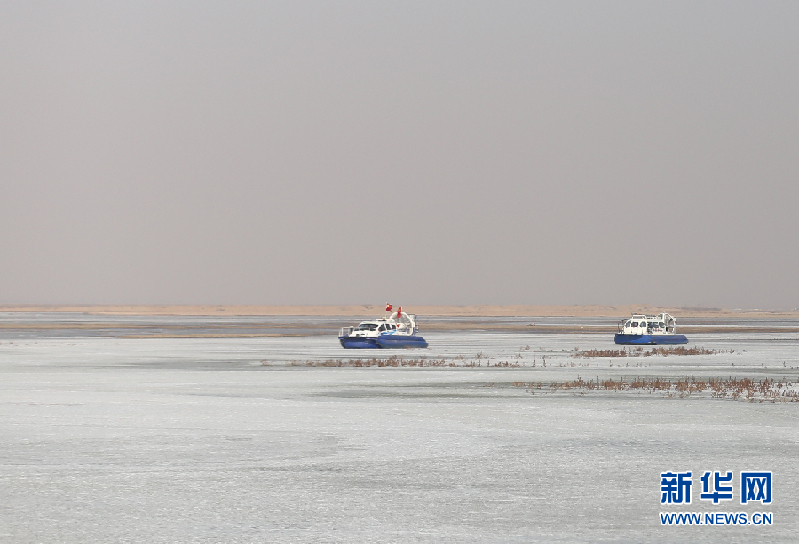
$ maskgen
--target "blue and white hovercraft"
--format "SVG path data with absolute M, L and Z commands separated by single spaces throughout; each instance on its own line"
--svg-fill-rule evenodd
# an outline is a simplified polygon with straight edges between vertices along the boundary
M 339 333 L 339 340 L 342 346 L 347 349 L 367 349 L 428 348 L 428 343 L 418 333 L 415 315 L 404 313 L 401 307 L 395 312 L 391 313 L 388 317 L 380 318 L 370 321 L 363 321 L 356 327 L 343 327 Z M 392 306 L 387 304 L 386 309 L 387 313 L 392 311 Z
M 619 331 L 614 338 L 615 344 L 639 345 L 664 344 L 685 344 L 689 342 L 685 335 L 676 334 L 676 319 L 666 313 L 662 313 L 655 316 L 651 316 L 640 314 L 633 314 L 632 317 L 619 323 Z

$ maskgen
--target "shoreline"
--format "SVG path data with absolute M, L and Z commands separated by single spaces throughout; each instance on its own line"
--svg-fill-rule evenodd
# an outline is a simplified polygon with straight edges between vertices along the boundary
M 678 318 L 799 318 L 799 310 L 730 309 L 685 307 L 669 308 L 637 305 L 602 306 L 598 305 L 578 306 L 481 305 L 459 306 L 420 306 L 405 306 L 406 311 L 422 316 L 454 317 L 595 317 L 624 318 L 635 313 L 654 314 L 666 312 Z M 0 305 L 0 313 L 80 313 L 94 315 L 229 316 L 348 316 L 370 318 L 383 314 L 384 305 L 329 305 L 321 306 L 288 305 L 272 306 L 238 305 L 217 306 L 211 305 Z

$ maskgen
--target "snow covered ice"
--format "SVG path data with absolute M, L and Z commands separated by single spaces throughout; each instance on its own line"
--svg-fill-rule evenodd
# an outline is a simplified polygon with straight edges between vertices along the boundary
M 746 402 L 695 395 L 680 399 L 643 391 L 540 391 L 512 384 L 642 376 L 771 379 L 799 383 L 799 340 L 795 333 L 706 333 L 691 335 L 691 343 L 720 353 L 684 357 L 574 358 L 573 350 L 616 349 L 606 336 L 590 333 L 568 334 L 474 331 L 424 332 L 431 347 L 423 356 L 461 364 L 478 361 L 480 367 L 368 368 L 307 366 L 308 361 L 383 356 L 387 353 L 344 353 L 334 335 L 243 338 L 127 338 L 76 333 L 2 333 L 0 347 L 0 542 L 501 542 L 646 541 L 753 542 L 794 541 L 799 521 L 799 402 Z M 682 509 L 660 504 L 660 473 L 670 470 L 774 471 L 774 499 L 772 505 L 740 505 L 737 499 L 719 507 L 699 501 L 697 477 L 690 511 L 773 511 L 773 526 L 661 527 L 657 513 Z M 401 358 L 418 358 L 419 352 L 401 352 Z M 520 367 L 485 366 L 507 361 Z

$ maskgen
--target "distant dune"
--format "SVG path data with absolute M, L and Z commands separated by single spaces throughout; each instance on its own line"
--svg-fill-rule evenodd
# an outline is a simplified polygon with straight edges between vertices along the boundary
M 540 306 L 506 305 L 438 306 L 411 306 L 403 306 L 405 311 L 423 316 L 466 317 L 513 316 L 531 316 L 624 317 L 634 313 L 658 313 L 665 311 L 679 318 L 694 317 L 786 317 L 799 318 L 799 311 L 766 310 L 758 309 L 682 308 L 667 308 L 642 305 L 598 306 Z M 0 312 L 75 312 L 100 315 L 261 315 L 267 316 L 296 315 L 373 317 L 383 313 L 384 305 L 296 306 L 264 306 L 246 305 L 224 306 L 176 305 L 98 305 L 76 306 L 16 305 L 0 305 Z

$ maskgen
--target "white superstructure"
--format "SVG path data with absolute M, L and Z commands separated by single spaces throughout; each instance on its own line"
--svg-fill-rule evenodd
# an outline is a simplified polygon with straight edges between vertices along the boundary
M 619 333 L 627 335 L 672 335 L 676 334 L 676 319 L 667 313 L 662 313 L 657 315 L 633 314 L 631 318 L 625 320 L 619 323 Z
M 418 331 L 416 320 L 416 315 L 402 312 L 401 308 L 397 311 L 392 313 L 387 317 L 361 322 L 357 327 L 345 327 L 340 329 L 339 338 L 343 337 L 353 339 L 361 338 L 366 339 L 370 338 L 375 339 L 381 336 L 387 335 L 400 336 L 406 336 L 410 337 L 416 335 Z

